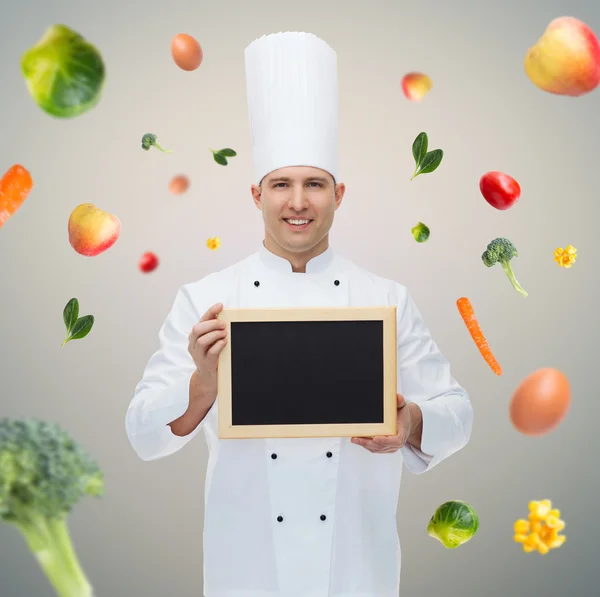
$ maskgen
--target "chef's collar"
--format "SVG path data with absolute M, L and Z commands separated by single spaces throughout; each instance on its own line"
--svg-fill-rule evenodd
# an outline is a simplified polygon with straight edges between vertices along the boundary
M 259 251 L 259 256 L 262 263 L 272 269 L 284 273 L 289 273 L 302 274 L 302 272 L 293 272 L 292 265 L 288 260 L 273 253 L 266 248 L 262 242 Z M 306 274 L 324 273 L 333 262 L 334 256 L 333 248 L 329 246 L 325 251 L 309 260 L 306 265 Z

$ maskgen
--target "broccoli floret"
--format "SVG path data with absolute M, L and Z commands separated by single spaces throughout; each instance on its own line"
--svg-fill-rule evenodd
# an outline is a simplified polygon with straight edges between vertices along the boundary
M 33 419 L 6 419 L 0 419 L 0 519 L 15 526 L 23 535 L 28 546 L 59 597 L 92 597 L 92 588 L 78 560 L 67 526 L 67 517 L 74 505 L 85 495 L 100 496 L 104 490 L 103 474 L 99 467 L 82 448 L 68 433 L 55 424 Z
M 515 290 L 520 293 L 523 297 L 527 297 L 528 293 L 524 290 L 516 279 L 510 263 L 510 260 L 518 256 L 517 250 L 514 244 L 508 238 L 496 238 L 488 244 L 487 249 L 482 255 L 483 262 L 487 267 L 491 267 L 497 263 L 500 263 Z
M 147 133 L 143 135 L 141 145 L 144 150 L 148 151 L 153 146 L 163 152 L 171 154 L 172 150 L 166 149 L 160 146 L 157 142 L 157 135 L 151 133 Z

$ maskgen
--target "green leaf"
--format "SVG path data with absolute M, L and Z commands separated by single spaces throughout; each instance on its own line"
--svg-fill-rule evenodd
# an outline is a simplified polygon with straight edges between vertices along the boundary
M 417 168 L 410 180 L 412 180 L 418 175 L 426 173 L 430 173 L 437 169 L 441 162 L 443 158 L 443 152 L 441 149 L 437 149 L 430 152 L 426 153 L 421 163 Z
M 225 166 L 228 164 L 226 157 L 216 152 L 213 152 L 214 160 L 219 164 Z
M 72 298 L 65 307 L 63 311 L 63 319 L 67 329 L 67 332 L 69 332 L 75 323 L 78 317 L 79 311 L 79 304 L 77 298 Z
M 415 139 L 412 146 L 412 153 L 416 163 L 417 168 L 423 159 L 427 152 L 428 144 L 428 138 L 426 133 L 422 131 Z
M 228 148 L 220 149 L 217 153 L 223 156 L 230 157 L 234 157 L 238 154 L 232 149 Z
M 62 347 L 69 341 L 77 339 L 81 339 L 88 335 L 91 330 L 94 323 L 94 315 L 87 315 L 77 319 L 77 320 L 63 342 Z

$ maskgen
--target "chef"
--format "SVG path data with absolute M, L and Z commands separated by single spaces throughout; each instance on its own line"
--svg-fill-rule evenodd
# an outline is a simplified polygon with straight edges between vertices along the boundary
M 126 414 L 126 432 L 135 452 L 146 462 L 176 453 L 203 432 L 208 445 L 203 545 L 205 597 L 398 597 L 401 558 L 396 513 L 403 464 L 414 474 L 424 473 L 465 446 L 471 437 L 472 409 L 467 392 L 453 379 L 448 361 L 442 356 L 405 286 L 377 276 L 338 254 L 329 244 L 329 232 L 346 187 L 339 181 L 337 55 L 326 43 L 311 33 L 285 32 L 260 37 L 245 50 L 248 106 L 253 144 L 255 177 L 251 195 L 265 222 L 264 238 L 253 254 L 227 268 L 180 287 L 159 334 L 159 346 L 147 364 Z M 218 439 L 216 364 L 227 339 L 215 315 L 223 308 L 367 306 L 395 305 L 397 310 L 398 435 L 392 437 L 346 438 Z M 302 375 L 289 355 L 289 384 L 302 384 Z

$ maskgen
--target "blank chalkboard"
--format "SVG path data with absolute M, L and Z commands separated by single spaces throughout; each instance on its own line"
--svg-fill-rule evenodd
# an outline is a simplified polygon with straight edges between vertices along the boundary
M 280 309 L 224 309 L 217 317 L 226 323 L 228 342 L 220 353 L 218 368 L 218 409 L 219 438 L 315 437 L 394 435 L 397 431 L 396 364 L 396 306 L 384 307 L 355 307 Z

